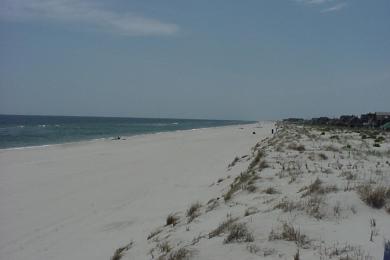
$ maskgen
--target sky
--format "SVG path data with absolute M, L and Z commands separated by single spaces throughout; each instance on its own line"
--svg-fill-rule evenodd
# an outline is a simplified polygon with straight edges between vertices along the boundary
M 208 0 L 148 0 L 0 0 L 0 114 L 111 116 L 263 120 L 293 117 L 338 116 L 342 114 L 359 114 L 371 111 L 390 111 L 390 0 L 384 0 Z

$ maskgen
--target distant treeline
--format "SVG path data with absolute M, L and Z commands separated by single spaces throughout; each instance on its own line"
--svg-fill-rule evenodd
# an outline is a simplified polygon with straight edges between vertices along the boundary
M 282 122 L 307 124 L 318 125 L 343 126 L 348 127 L 361 127 L 378 128 L 382 128 L 386 130 L 390 130 L 390 112 L 377 112 L 371 113 L 363 114 L 359 116 L 351 115 L 343 115 L 338 118 L 320 117 L 310 119 L 296 118 L 288 118 L 283 120 Z

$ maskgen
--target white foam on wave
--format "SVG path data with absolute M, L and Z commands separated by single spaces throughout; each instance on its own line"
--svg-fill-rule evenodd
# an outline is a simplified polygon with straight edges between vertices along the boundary
M 13 150 L 22 150 L 29 149 L 38 148 L 42 148 L 52 146 L 56 144 L 47 144 L 45 145 L 41 145 L 29 146 L 17 147 L 5 148 L 1 148 L 0 151 Z

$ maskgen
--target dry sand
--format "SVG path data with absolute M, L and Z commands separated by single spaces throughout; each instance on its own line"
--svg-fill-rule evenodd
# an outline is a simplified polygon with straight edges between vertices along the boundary
M 116 248 L 133 240 L 137 246 L 132 253 L 137 257 L 131 259 L 148 259 L 146 237 L 154 228 L 163 225 L 167 214 L 186 208 L 193 201 L 203 201 L 220 195 L 219 190 L 208 187 L 216 180 L 227 176 L 227 166 L 234 157 L 248 154 L 253 145 L 270 134 L 273 123 L 262 123 L 260 129 L 258 124 L 183 131 L 131 137 L 118 141 L 106 140 L 21 149 L 0 150 L 0 259 L 10 260 L 33 259 L 109 259 Z

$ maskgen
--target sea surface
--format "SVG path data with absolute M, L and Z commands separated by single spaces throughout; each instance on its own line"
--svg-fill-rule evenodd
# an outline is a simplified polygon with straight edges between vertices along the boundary
M 9 148 L 35 146 L 64 143 L 105 138 L 112 138 L 120 136 L 128 136 L 161 132 L 184 130 L 233 125 L 248 123 L 253 123 L 248 121 L 216 120 L 169 119 L 139 118 L 99 117 L 54 116 L 35 116 L 13 115 L 0 115 L 0 149 Z

